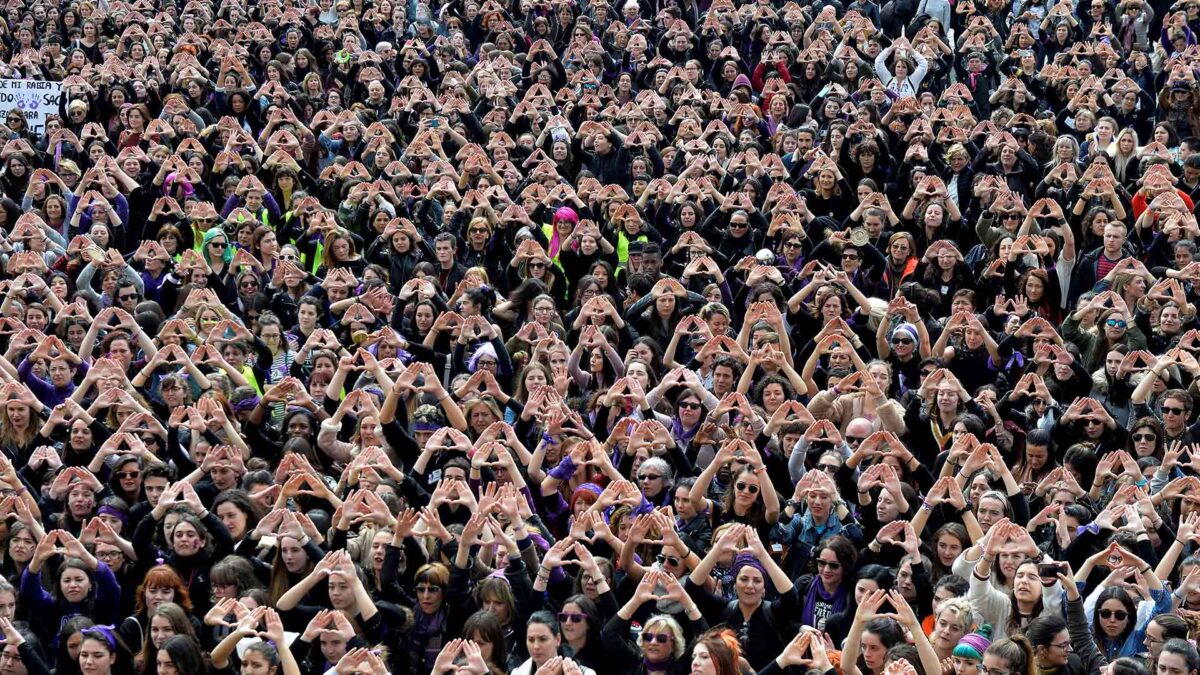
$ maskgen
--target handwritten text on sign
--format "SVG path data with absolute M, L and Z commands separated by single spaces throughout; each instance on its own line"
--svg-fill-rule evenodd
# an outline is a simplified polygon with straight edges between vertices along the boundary
M 61 96 L 61 82 L 32 80 L 0 79 L 0 113 L 16 109 L 24 112 L 28 126 L 36 135 L 43 132 L 47 116 L 58 113 Z

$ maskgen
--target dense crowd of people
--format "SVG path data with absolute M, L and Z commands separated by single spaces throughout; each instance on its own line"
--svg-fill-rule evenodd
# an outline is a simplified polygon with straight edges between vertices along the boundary
M 0 636 L 0 675 L 351 675 L 783 675 L 1200 675 L 1200 616 L 1200 222 L 1200 0 L 1098 0 L 617 0 L 312 0 L 302 3 L 11 0 L 0 15 L 0 77 L 60 83 L 58 111 L 0 102 Z

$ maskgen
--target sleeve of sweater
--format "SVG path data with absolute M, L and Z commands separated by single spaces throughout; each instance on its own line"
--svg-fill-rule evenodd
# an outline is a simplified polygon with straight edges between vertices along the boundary
M 1006 624 L 1011 610 L 1007 595 L 994 588 L 990 581 L 978 578 L 973 569 L 968 570 L 969 588 L 967 597 L 971 604 L 976 614 L 981 620 L 991 624 L 996 629 L 1001 631 Z

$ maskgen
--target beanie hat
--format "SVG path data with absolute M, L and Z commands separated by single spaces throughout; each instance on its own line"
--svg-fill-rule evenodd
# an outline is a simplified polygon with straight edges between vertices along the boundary
M 952 656 L 979 661 L 982 661 L 983 655 L 991 643 L 990 639 L 992 630 L 990 624 L 984 624 L 974 632 L 963 636 L 952 652 Z
M 752 90 L 752 85 L 750 79 L 744 74 L 739 74 L 735 79 L 732 88 L 735 89 L 739 87 L 745 87 Z

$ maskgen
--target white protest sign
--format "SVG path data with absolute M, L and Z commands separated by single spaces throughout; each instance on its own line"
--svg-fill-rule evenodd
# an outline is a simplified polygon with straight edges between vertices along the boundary
M 41 134 L 44 130 L 46 119 L 49 115 L 58 114 L 61 97 L 61 82 L 8 79 L 0 79 L 0 114 L 16 109 L 23 111 L 29 128 L 34 134 Z

